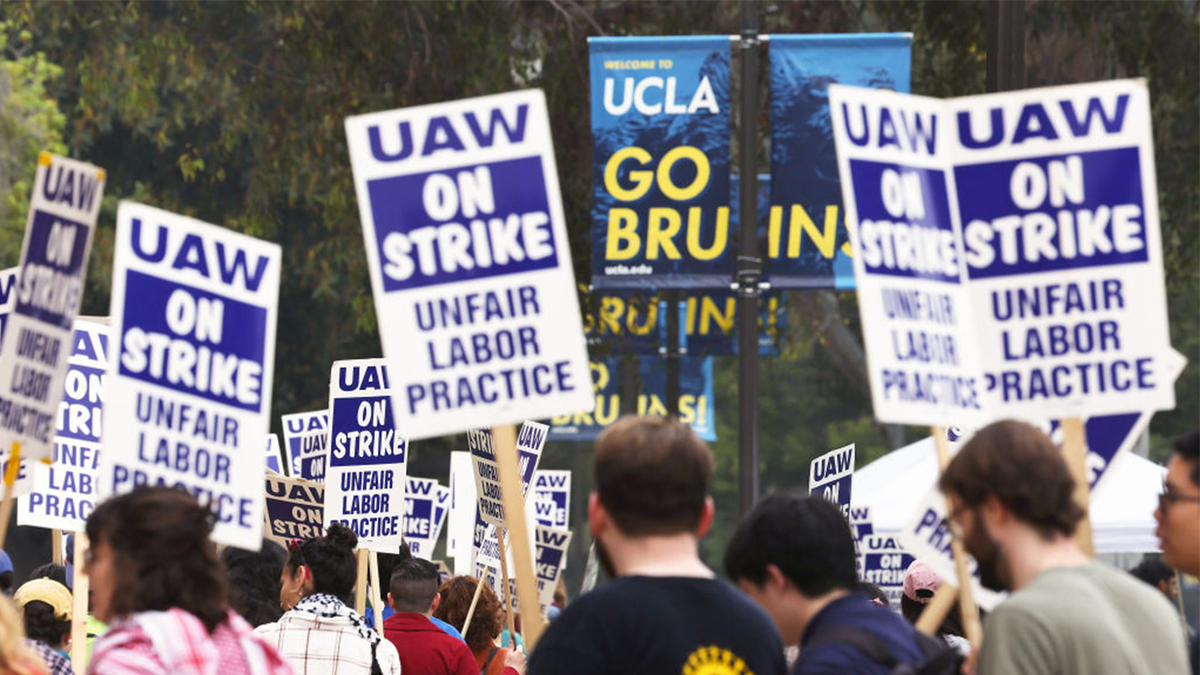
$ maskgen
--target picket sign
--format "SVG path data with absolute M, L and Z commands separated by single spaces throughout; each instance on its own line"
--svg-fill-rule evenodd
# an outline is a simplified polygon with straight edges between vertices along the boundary
M 264 509 L 264 536 L 286 546 L 290 540 L 316 538 L 324 535 L 324 485 L 303 479 L 268 475 L 265 480 Z
M 89 577 L 84 571 L 85 553 L 88 547 L 88 539 L 86 533 L 81 531 L 75 534 L 72 557 L 73 563 L 72 601 L 73 605 L 72 616 L 70 658 L 76 673 L 86 673 L 90 654 L 86 630 L 86 619 L 88 614 L 89 584 Z
M 838 506 L 849 519 L 850 511 L 853 473 L 855 466 L 855 445 L 851 444 L 820 456 L 811 461 L 810 466 L 809 493 L 821 496 Z
M 511 425 L 493 427 L 492 433 L 504 510 L 508 514 L 524 514 L 524 507 L 521 476 L 518 466 L 516 428 Z M 507 525 L 514 561 L 518 600 L 521 607 L 532 608 L 538 606 L 538 591 L 530 545 L 530 536 L 525 519 L 519 515 L 508 520 Z M 544 624 L 530 614 L 522 624 L 522 639 L 528 651 L 533 652 L 543 632 Z
M 474 526 L 478 509 L 476 487 L 471 453 L 466 451 L 452 451 L 450 459 L 450 476 L 451 504 L 448 518 L 447 555 L 454 558 L 454 573 L 459 576 L 472 574 Z

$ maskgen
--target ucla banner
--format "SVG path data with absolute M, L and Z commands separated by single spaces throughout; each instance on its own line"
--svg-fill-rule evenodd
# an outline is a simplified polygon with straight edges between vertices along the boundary
M 729 244 L 735 240 L 730 209 L 730 39 L 726 36 L 589 38 L 593 137 L 593 286 L 597 288 L 697 288 L 728 287 L 736 257 Z
M 659 355 L 666 345 L 666 322 L 668 303 L 654 294 L 631 291 L 608 291 L 595 298 L 592 312 L 585 316 L 584 327 L 590 345 L 602 345 L 621 353 Z M 684 347 L 690 355 L 729 355 L 737 353 L 736 324 L 737 293 L 730 291 L 699 291 L 685 295 L 681 301 L 680 324 Z M 778 356 L 777 344 L 781 331 L 787 327 L 787 313 L 783 294 L 771 294 L 759 298 L 759 352 L 761 356 Z
M 807 35 L 772 35 L 769 44 L 770 61 L 771 167 L 773 186 L 767 227 L 760 230 L 760 250 L 768 262 L 768 276 L 774 288 L 855 288 L 850 242 L 846 227 L 827 94 L 828 84 L 837 83 L 904 92 L 910 91 L 911 53 L 911 33 L 889 34 Z
M 619 418 L 621 407 L 620 359 L 605 359 L 591 364 L 593 384 L 596 397 L 596 407 L 593 411 L 555 417 L 550 422 L 549 441 L 594 441 L 604 429 Z M 680 395 L 678 407 L 680 420 L 691 427 L 696 434 L 706 441 L 716 441 L 716 429 L 714 407 L 712 358 L 680 358 Z M 637 415 L 666 415 L 666 369 L 662 358 L 654 356 L 642 356 L 639 365 L 641 389 L 638 398 Z

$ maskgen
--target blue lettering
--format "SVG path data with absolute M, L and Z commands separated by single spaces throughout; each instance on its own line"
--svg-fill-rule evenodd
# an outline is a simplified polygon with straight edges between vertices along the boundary
M 236 276 L 240 273 L 245 288 L 250 291 L 257 291 L 263 279 L 269 259 L 265 256 L 259 256 L 254 273 L 250 273 L 246 257 L 246 252 L 240 248 L 235 251 L 232 261 L 227 261 L 225 247 L 219 240 L 216 244 L 216 252 L 222 281 L 226 284 L 232 285 Z
M 1117 134 L 1122 128 L 1129 98 L 1129 94 L 1121 94 L 1117 99 L 1116 108 L 1111 118 L 1106 115 L 1099 99 L 1095 97 L 1089 99 L 1083 120 L 1080 121 L 1073 101 L 1067 100 L 1059 102 L 1065 117 L 1073 135 L 1077 137 L 1082 137 L 1089 134 L 1093 116 L 1098 116 L 1107 134 Z
M 1024 142 L 1027 138 L 1045 138 L 1049 140 L 1056 140 L 1058 136 L 1044 108 L 1039 104 L 1035 103 L 1024 107 L 1018 120 L 1012 141 L 1014 145 Z
M 413 147 L 410 123 L 406 121 L 399 122 L 400 148 L 397 153 L 386 153 L 383 149 L 380 134 L 379 127 L 374 125 L 368 128 L 368 134 L 372 155 L 377 161 L 384 162 L 400 161 L 412 155 Z

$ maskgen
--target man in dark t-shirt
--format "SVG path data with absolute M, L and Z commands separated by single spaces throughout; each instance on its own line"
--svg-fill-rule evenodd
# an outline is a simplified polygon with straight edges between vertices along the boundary
M 533 652 L 529 664 L 529 675 L 626 675 L 783 675 L 786 669 L 781 639 L 767 615 L 727 583 L 717 579 L 698 557 L 698 542 L 711 525 L 714 509 L 707 492 L 714 459 L 706 444 L 680 421 L 653 417 L 624 417 L 604 432 L 597 441 L 593 472 L 596 488 L 589 501 L 589 527 L 594 537 L 599 560 L 614 581 L 576 600 L 551 624 Z

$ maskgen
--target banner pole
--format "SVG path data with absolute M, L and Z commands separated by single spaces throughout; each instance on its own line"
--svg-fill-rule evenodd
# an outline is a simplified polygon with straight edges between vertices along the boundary
M 11 450 L 3 479 L 4 489 L 2 500 L 0 504 L 0 549 L 2 549 L 6 540 L 14 502 L 13 493 L 14 485 L 19 472 L 21 457 L 21 446 L 19 442 L 13 441 Z
M 477 587 L 461 630 L 461 634 L 465 637 L 471 624 L 476 608 L 483 590 L 484 582 L 482 579 L 477 579 Z
M 958 597 L 965 636 L 975 651 L 982 644 L 982 628 L 977 605 L 973 596 L 972 578 L 968 568 L 967 555 L 961 540 L 959 528 L 951 522 L 952 541 L 951 548 L 956 567 L 958 580 Z M 950 460 L 946 427 L 936 426 L 930 428 L 934 436 L 938 455 L 940 471 L 944 471 Z
M 667 417 L 679 418 L 679 399 L 681 394 L 680 365 L 681 352 L 680 347 L 680 325 L 679 308 L 681 293 L 676 290 L 669 290 L 664 292 L 666 308 L 666 342 L 665 351 L 666 399 L 664 403 Z
M 758 330 L 758 308 L 762 262 L 758 253 L 757 210 L 758 83 L 759 55 L 757 2 L 742 2 L 741 9 L 740 57 L 741 61 L 741 98 L 739 128 L 739 247 L 737 279 L 738 413 L 738 518 L 745 517 L 758 499 L 759 489 L 758 461 L 759 371 Z
M 359 549 L 356 553 L 357 563 L 357 567 L 355 591 L 355 610 L 361 617 L 365 612 L 368 578 L 368 571 L 369 551 L 366 549 Z
M 1077 526 L 1075 532 L 1075 540 L 1080 549 L 1091 558 L 1095 557 L 1092 531 L 1089 512 L 1090 491 L 1086 463 L 1086 439 L 1083 419 L 1076 417 L 1062 420 L 1064 458 L 1075 482 L 1074 501 L 1082 508 L 1084 516 Z
M 72 616 L 70 657 L 72 665 L 76 673 L 84 673 L 87 669 L 89 653 L 87 641 L 86 620 L 88 614 L 89 578 L 84 572 L 85 551 L 88 545 L 86 532 L 81 531 L 75 533 L 73 553 L 72 552 L 73 568 L 72 601 L 73 605 Z
M 540 605 L 530 545 L 530 534 L 527 529 L 519 469 L 515 426 L 506 425 L 493 428 L 492 433 L 503 504 L 514 565 L 520 606 L 527 608 L 531 620 L 523 622 L 522 636 L 526 651 L 532 653 L 542 633 L 542 623 L 536 619 Z M 503 561 L 504 550 L 500 550 Z
M 63 534 L 61 529 L 54 529 L 51 531 L 52 537 L 52 562 L 56 565 L 63 565 Z

